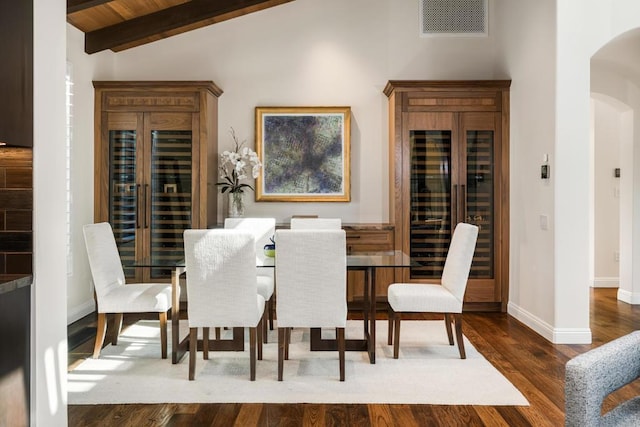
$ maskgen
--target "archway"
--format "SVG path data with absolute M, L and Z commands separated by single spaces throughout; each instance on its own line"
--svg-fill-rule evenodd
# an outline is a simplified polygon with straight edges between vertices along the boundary
M 596 286 L 606 286 L 606 277 L 613 283 L 613 277 L 608 275 L 613 270 L 615 263 L 619 263 L 619 277 L 618 300 L 634 304 L 640 304 L 640 281 L 634 278 L 633 270 L 640 246 L 640 237 L 636 237 L 638 213 L 640 186 L 635 177 L 640 169 L 640 131 L 637 124 L 639 114 L 634 114 L 640 107 L 640 55 L 636 48 L 640 40 L 640 29 L 634 29 L 615 38 L 598 50 L 591 58 L 591 88 L 593 104 L 592 127 L 594 144 L 592 153 L 596 153 L 592 177 L 593 225 L 591 229 L 593 247 L 591 260 L 592 284 Z M 612 169 L 609 176 L 598 171 L 597 162 L 602 161 L 612 161 L 612 157 L 607 158 L 607 144 L 612 150 L 619 149 L 618 159 L 621 177 L 615 178 Z M 615 239 L 605 234 L 612 231 L 606 220 L 616 222 L 611 217 L 616 209 L 610 209 L 617 201 L 619 205 L 619 256 L 616 260 Z M 603 206 L 598 203 L 609 203 L 610 206 Z

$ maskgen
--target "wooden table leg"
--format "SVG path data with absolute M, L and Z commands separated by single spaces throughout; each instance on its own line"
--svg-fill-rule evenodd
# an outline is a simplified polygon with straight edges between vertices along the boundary
M 367 285 L 369 288 L 369 296 L 370 314 L 369 319 L 370 323 L 368 339 L 369 356 L 371 364 L 375 364 L 376 331 L 376 286 L 375 282 L 376 268 L 369 268 L 367 271 L 368 281 Z
M 186 269 L 185 267 L 177 267 L 171 272 L 172 298 L 171 320 L 172 330 L 172 363 L 177 364 L 182 358 L 185 355 L 188 343 L 188 338 L 180 342 L 179 330 L 180 312 L 180 276 L 185 273 Z
M 364 339 L 345 339 L 345 351 L 365 351 L 368 353 L 371 365 L 375 363 L 375 318 L 376 314 L 375 299 L 375 267 L 368 267 L 364 269 L 365 275 L 365 282 L 363 304 L 363 314 L 364 318 L 363 325 Z M 310 351 L 333 351 L 338 350 L 337 339 L 323 339 L 321 336 L 321 328 L 311 328 L 310 333 Z

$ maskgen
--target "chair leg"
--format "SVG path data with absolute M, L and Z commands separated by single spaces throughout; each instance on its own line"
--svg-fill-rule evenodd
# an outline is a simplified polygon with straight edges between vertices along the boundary
M 98 313 L 98 321 L 96 335 L 96 339 L 94 347 L 93 358 L 95 359 L 99 357 L 102 346 L 103 346 L 106 333 L 107 325 L 106 313 Z
M 263 333 L 267 334 L 266 333 L 264 325 L 265 325 L 265 322 L 264 315 L 260 320 L 257 326 L 257 359 L 262 361 L 263 357 Z
M 388 312 L 388 345 L 392 345 L 393 341 L 393 325 L 394 313 L 395 313 L 392 307 L 390 305 Z
M 399 357 L 399 349 L 400 331 L 400 327 L 401 317 L 400 313 L 395 312 L 397 313 L 394 313 L 394 344 L 393 342 L 394 348 L 394 359 L 398 359 Z
M 167 312 L 160 312 L 159 315 L 160 330 L 161 346 L 161 355 L 162 359 L 167 359 Z
M 461 359 L 466 359 L 466 355 L 464 347 L 463 337 L 462 330 L 462 314 L 457 313 L 453 315 L 455 323 L 456 339 L 458 343 L 458 347 Z
M 449 345 L 454 345 L 454 341 L 453 336 L 451 325 L 452 321 L 451 313 L 445 313 L 444 316 L 444 320 L 447 333 L 449 342 Z
M 209 346 L 210 332 L 210 328 L 208 327 L 203 327 L 203 346 L 202 344 L 203 352 L 203 360 L 208 360 L 209 356 Z M 215 328 L 218 329 L 219 331 L 219 328 Z
M 272 330 L 274 329 L 274 305 L 275 293 L 274 293 L 268 302 L 268 307 L 269 325 L 269 329 Z M 266 337 L 265 339 L 265 344 L 266 342 Z
M 339 354 L 340 376 L 340 381 L 344 381 L 345 379 L 345 328 L 337 328 L 337 332 L 338 350 Z
M 112 339 L 112 345 L 117 345 L 118 339 L 121 332 L 123 321 L 123 313 L 115 313 L 114 326 L 114 335 Z
M 262 328 L 263 331 L 261 340 L 262 339 L 264 343 L 268 343 L 267 316 L 267 312 L 266 309 L 263 313 L 261 320 Z
M 256 350 L 257 334 L 256 327 L 251 327 L 249 331 L 250 339 L 249 337 L 250 345 L 250 380 L 255 382 L 256 370 Z M 261 327 L 261 325 L 258 326 Z
M 196 350 L 197 352 L 197 328 L 190 328 L 189 343 L 189 380 L 194 380 L 195 378 Z
M 285 349 L 284 356 L 285 360 L 289 360 L 289 347 L 290 345 L 292 328 L 288 327 L 290 328 L 286 328 L 285 335 Z
M 286 328 L 279 327 L 278 330 L 278 381 L 283 381 L 283 372 L 284 358 L 285 340 Z

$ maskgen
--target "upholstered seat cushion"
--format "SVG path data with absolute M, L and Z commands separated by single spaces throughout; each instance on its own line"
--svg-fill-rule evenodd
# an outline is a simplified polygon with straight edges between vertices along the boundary
M 111 288 L 108 293 L 99 300 L 98 309 L 98 313 L 121 313 L 144 312 L 165 312 L 171 308 L 171 285 L 165 284 L 129 284 L 127 285 L 122 285 Z
M 257 290 L 258 294 L 262 296 L 266 300 L 270 299 L 274 291 L 274 281 L 273 277 L 265 276 L 261 275 L 257 275 Z
M 435 312 L 458 313 L 462 313 L 462 302 L 456 298 L 446 289 L 443 286 L 435 284 L 391 284 L 388 289 L 388 302 L 395 312 Z

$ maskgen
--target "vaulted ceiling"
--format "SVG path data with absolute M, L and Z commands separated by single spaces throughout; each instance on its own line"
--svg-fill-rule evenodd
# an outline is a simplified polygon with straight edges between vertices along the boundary
M 116 52 L 155 41 L 192 30 L 279 5 L 294 0 L 67 0 L 67 22 L 85 33 L 85 52 L 90 54 L 109 49 Z

